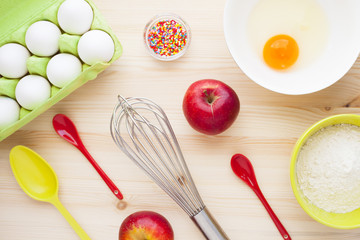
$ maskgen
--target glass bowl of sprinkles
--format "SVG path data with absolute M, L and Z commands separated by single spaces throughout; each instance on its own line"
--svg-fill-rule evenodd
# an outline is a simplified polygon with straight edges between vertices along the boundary
M 159 60 L 166 61 L 171 61 L 177 59 L 183 55 L 184 55 L 190 43 L 190 29 L 184 20 L 175 14 L 165 13 L 156 16 L 149 21 L 145 28 L 144 35 L 145 45 L 150 55 Z

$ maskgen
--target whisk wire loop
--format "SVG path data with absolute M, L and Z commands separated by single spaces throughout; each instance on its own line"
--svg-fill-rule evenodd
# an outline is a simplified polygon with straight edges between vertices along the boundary
M 165 113 L 161 108 L 149 99 L 141 98 L 124 98 L 119 95 L 119 103 L 114 109 L 111 125 L 112 136 L 121 149 L 140 167 L 144 169 L 145 171 L 161 188 L 180 205 L 189 216 L 193 216 L 203 209 L 204 205 L 194 184 L 173 131 Z M 123 139 L 121 131 L 122 127 L 126 129 L 130 139 L 130 145 Z M 157 121 L 151 121 L 147 118 L 149 117 Z
M 162 186 L 166 187 L 167 190 L 172 197 L 182 202 L 190 199 L 184 199 L 183 195 L 176 190 L 181 189 L 177 180 L 173 173 L 166 163 L 161 157 L 162 156 L 158 149 L 154 145 L 152 140 L 142 125 L 138 125 L 136 120 L 132 119 L 134 121 L 131 127 L 132 131 L 131 138 L 137 150 L 142 158 L 146 158 L 150 160 L 147 165 L 154 170 L 154 174 L 164 182 Z M 175 182 L 178 188 L 171 191 L 168 184 L 167 183 L 171 182 Z M 154 129 L 155 127 L 149 123 L 149 129 L 153 132 L 160 129 Z M 159 169 L 159 165 L 155 165 L 156 160 L 158 157 L 162 165 Z M 137 135 L 134 129 L 135 127 L 139 129 L 142 136 Z M 191 212 L 185 205 L 181 204 L 185 208 L 187 212 Z M 163 141 L 156 136 L 157 140 L 161 143 Z M 144 144 L 141 137 L 144 137 L 145 140 L 147 140 Z M 144 145 L 149 142 L 150 148 L 149 148 Z M 165 152 L 165 150 L 162 144 L 160 144 L 162 147 Z M 129 124 L 128 120 L 126 123 Z M 168 157 L 170 155 L 166 154 Z M 147 122 L 147 120 L 144 121 Z

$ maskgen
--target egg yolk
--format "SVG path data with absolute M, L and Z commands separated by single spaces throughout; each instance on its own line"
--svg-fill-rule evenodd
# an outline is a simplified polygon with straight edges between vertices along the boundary
M 297 44 L 295 40 L 291 37 L 287 35 L 276 35 L 268 40 L 265 45 L 263 51 L 263 56 L 266 64 L 272 68 L 279 70 L 286 69 L 293 65 L 296 61 L 298 57 L 299 53 L 299 49 Z

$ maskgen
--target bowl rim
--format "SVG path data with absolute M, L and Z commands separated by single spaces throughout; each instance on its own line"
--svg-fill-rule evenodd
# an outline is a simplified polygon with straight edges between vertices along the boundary
M 351 118 L 356 119 L 360 121 L 360 115 L 354 114 L 336 114 L 338 115 L 333 115 L 325 118 L 317 122 L 311 126 L 300 136 L 295 144 L 291 154 L 290 173 L 290 180 L 292 189 L 296 199 L 299 204 L 306 213 L 315 220 L 320 223 L 327 226 L 338 229 L 354 229 L 360 227 L 360 220 L 358 224 L 343 226 L 345 225 L 338 225 L 327 222 L 320 218 L 315 214 L 307 208 L 306 204 L 301 196 L 300 191 L 297 186 L 296 166 L 298 154 L 300 152 L 301 148 L 310 136 L 314 134 L 321 129 L 330 126 L 335 125 L 340 123 L 331 124 L 331 123 L 325 126 L 321 127 L 317 130 L 314 130 L 325 123 L 328 123 L 335 119 L 346 119 Z

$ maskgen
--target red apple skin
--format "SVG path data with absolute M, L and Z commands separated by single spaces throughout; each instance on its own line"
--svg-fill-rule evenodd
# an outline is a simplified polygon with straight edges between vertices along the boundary
M 174 240 L 174 235 L 173 230 L 170 224 L 165 217 L 155 212 L 149 211 L 140 211 L 132 214 L 127 217 L 122 223 L 120 227 L 119 234 L 119 240 Z
M 230 127 L 236 119 L 240 110 L 240 102 L 238 96 L 232 88 L 220 81 L 212 79 L 205 79 L 194 82 L 186 91 L 183 101 L 183 111 L 186 118 L 190 125 L 196 130 L 202 133 L 210 135 L 214 135 L 222 133 Z

